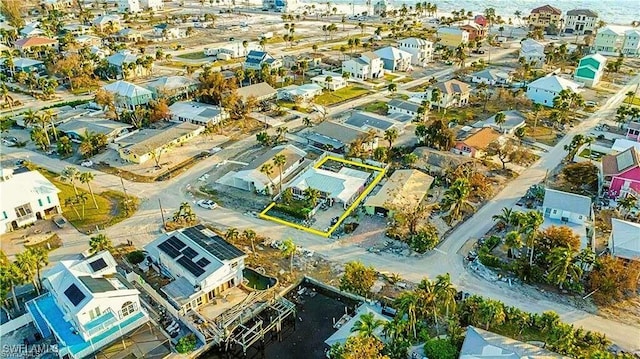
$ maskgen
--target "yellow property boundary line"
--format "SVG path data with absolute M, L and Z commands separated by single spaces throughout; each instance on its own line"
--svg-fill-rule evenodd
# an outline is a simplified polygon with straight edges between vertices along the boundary
M 385 176 L 386 169 L 352 161 L 332 156 L 326 156 L 326 157 L 314 165 L 313 168 L 318 168 L 326 162 L 330 160 L 368 169 L 370 170 L 379 171 L 378 175 L 374 179 L 338 219 L 337 223 L 330 227 L 328 231 L 322 231 L 307 227 L 268 215 L 268 211 L 274 207 L 276 203 L 274 201 L 266 207 L 258 216 L 258 218 L 268 220 L 307 232 L 327 238 L 331 236 L 331 235 L 338 227 L 352 212 L 381 180 Z

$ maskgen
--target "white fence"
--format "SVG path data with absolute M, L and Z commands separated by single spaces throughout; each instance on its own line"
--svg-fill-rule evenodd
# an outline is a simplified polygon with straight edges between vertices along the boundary
M 32 316 L 28 313 L 7 322 L 1 325 L 0 326 L 0 336 L 3 336 L 20 328 L 32 322 L 33 320 Z

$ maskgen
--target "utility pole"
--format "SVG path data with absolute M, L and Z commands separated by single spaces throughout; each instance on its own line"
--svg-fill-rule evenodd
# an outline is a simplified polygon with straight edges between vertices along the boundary
M 122 176 L 120 171 L 118 171 L 118 175 L 120 179 L 120 180 L 124 195 L 125 195 L 125 201 L 128 200 L 128 196 L 124 183 Z
M 164 228 L 165 225 L 165 221 L 164 214 L 160 198 L 158 198 L 159 206 L 161 214 L 162 222 Z

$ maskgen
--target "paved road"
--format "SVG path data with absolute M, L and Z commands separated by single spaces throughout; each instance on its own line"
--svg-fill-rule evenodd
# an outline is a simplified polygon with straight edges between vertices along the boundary
M 504 283 L 482 279 L 464 267 L 463 258 L 458 252 L 468 240 L 480 237 L 492 226 L 491 217 L 505 207 L 514 205 L 530 186 L 541 181 L 548 170 L 555 168 L 564 156 L 563 146 L 571 140 L 573 134 L 587 132 L 601 120 L 614 115 L 615 109 L 623 99 L 625 93 L 640 81 L 640 75 L 614 96 L 597 112 L 571 131 L 562 141 L 546 154 L 534 165 L 509 184 L 493 199 L 451 234 L 438 250 L 422 258 L 402 258 L 389 254 L 372 254 L 351 242 L 349 238 L 338 241 L 316 237 L 310 234 L 245 215 L 223 208 L 212 211 L 196 208 L 197 215 L 204 220 L 220 227 L 257 228 L 261 234 L 275 239 L 292 238 L 301 246 L 314 250 L 333 261 L 344 262 L 357 259 L 371 265 L 382 271 L 397 273 L 407 280 L 416 281 L 427 275 L 432 278 L 439 274 L 450 273 L 455 284 L 462 290 L 497 299 L 527 311 L 538 312 L 552 310 L 558 313 L 565 321 L 582 326 L 586 329 L 604 332 L 620 346 L 629 350 L 640 349 L 640 328 L 623 324 L 602 318 L 563 304 L 548 301 L 543 295 L 526 296 Z M 131 240 L 141 247 L 158 236 L 161 222 L 158 200 L 161 200 L 167 216 L 174 211 L 185 198 L 186 188 L 219 161 L 233 157 L 255 143 L 255 138 L 249 137 L 228 146 L 218 154 L 200 162 L 180 177 L 164 182 L 149 184 L 125 182 L 128 192 L 143 198 L 141 208 L 135 216 L 106 230 L 107 235 L 119 243 Z M 67 163 L 25 150 L 3 147 L 2 155 L 12 158 L 27 158 L 51 170 L 60 171 Z M 88 238 L 76 234 L 72 240 L 66 239 L 63 248 L 55 252 L 56 259 L 67 255 L 76 255 L 88 247 Z M 96 186 L 107 189 L 121 189 L 120 178 L 96 171 Z M 301 125 L 298 121 L 286 123 L 291 128 Z M 331 114 L 344 109 L 338 106 L 331 109 Z M 373 101 L 373 95 L 367 98 L 366 102 Z

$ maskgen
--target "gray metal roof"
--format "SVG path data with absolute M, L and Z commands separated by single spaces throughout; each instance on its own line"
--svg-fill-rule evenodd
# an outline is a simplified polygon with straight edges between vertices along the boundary
M 563 358 L 569 358 L 534 345 L 522 342 L 474 327 L 468 326 L 464 342 L 460 352 L 459 359 L 474 359 L 478 358 L 497 359 L 540 359 Z
M 415 103 L 403 100 L 398 99 L 394 99 L 390 101 L 389 101 L 388 105 L 416 113 L 417 113 L 419 108 L 420 108 L 420 105 Z
M 377 129 L 383 131 L 385 131 L 395 125 L 391 122 L 364 112 L 357 111 L 353 113 L 345 123 L 352 126 L 360 128 L 364 130 L 366 129 L 366 127 Z
M 591 198 L 581 195 L 546 188 L 544 198 L 543 207 L 558 209 L 582 215 L 591 218 L 591 207 L 592 203 Z
M 312 128 L 312 132 L 338 141 L 343 145 L 349 144 L 355 140 L 358 136 L 365 132 L 352 128 L 333 122 L 325 121 Z M 343 146 L 334 147 L 335 148 L 339 148 Z

